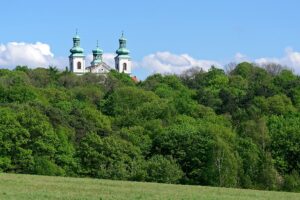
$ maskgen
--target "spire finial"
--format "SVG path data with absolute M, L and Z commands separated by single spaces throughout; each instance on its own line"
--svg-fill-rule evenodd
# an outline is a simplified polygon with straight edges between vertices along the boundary
M 76 27 L 76 35 L 78 35 L 78 29 Z
M 97 42 L 97 47 L 96 45 L 97 49 L 99 47 L 98 44 L 98 39 Z
M 122 31 L 122 37 L 124 37 L 124 31 Z

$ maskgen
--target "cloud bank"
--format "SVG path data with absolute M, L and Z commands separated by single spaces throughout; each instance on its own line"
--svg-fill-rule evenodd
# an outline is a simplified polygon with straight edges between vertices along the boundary
M 192 57 L 187 54 L 176 55 L 169 52 L 156 52 L 156 53 L 145 56 L 142 60 L 142 61 L 137 63 L 138 67 L 139 66 L 147 69 L 153 73 L 180 73 L 190 68 L 195 67 L 200 67 L 205 70 L 209 69 L 212 65 L 214 65 L 221 68 L 221 64 L 216 61 L 204 60 L 198 60 Z
M 291 48 L 286 48 L 285 51 L 284 56 L 280 58 L 274 58 L 276 57 L 270 58 L 263 58 L 255 59 L 254 62 L 259 64 L 263 64 L 270 63 L 270 62 L 280 64 L 288 67 L 293 69 L 297 74 L 300 74 L 300 52 L 295 51 Z
M 56 57 L 52 51 L 49 44 L 38 42 L 34 43 L 16 42 L 10 42 L 6 44 L 0 44 L 0 68 L 7 68 L 11 69 L 18 65 L 26 65 L 33 68 L 40 67 L 47 67 L 50 65 L 56 66 L 62 69 L 66 66 L 68 66 L 68 57 Z M 146 56 L 139 61 L 133 59 L 133 68 L 138 70 L 143 69 L 147 73 L 173 73 L 178 74 L 192 67 L 199 67 L 205 70 L 207 70 L 213 65 L 220 68 L 226 64 L 218 61 L 197 59 L 187 54 L 174 54 L 165 50 L 164 52 L 157 52 Z M 246 55 L 239 52 L 233 57 L 232 62 L 240 63 L 245 61 L 250 62 L 254 62 L 260 64 L 271 63 L 277 63 L 292 68 L 296 73 L 300 74 L 300 52 L 295 51 L 291 48 L 286 48 L 282 57 L 264 57 L 251 59 Z M 103 60 L 109 65 L 113 67 L 115 54 L 113 53 L 103 53 Z M 88 66 L 92 59 L 92 54 L 88 54 L 86 58 L 87 64 Z
M 68 62 L 67 63 L 67 58 L 58 57 L 54 57 L 54 54 L 52 53 L 49 45 L 44 43 L 39 42 L 33 43 L 15 42 L 11 42 L 6 44 L 0 44 L 0 68 L 7 68 L 11 69 L 18 65 L 27 65 L 34 68 L 39 67 L 47 67 L 50 65 L 63 66 L 61 67 L 67 66 Z

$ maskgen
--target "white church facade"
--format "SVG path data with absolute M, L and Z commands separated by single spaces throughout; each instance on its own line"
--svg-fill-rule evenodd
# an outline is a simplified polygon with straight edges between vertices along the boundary
M 89 66 L 86 66 L 84 51 L 80 46 L 80 38 L 77 33 L 73 38 L 73 46 L 70 50 L 71 53 L 69 57 L 69 65 L 70 71 L 76 74 L 81 75 L 85 73 L 89 73 L 104 74 L 109 72 L 113 68 L 104 62 L 102 57 L 103 51 L 98 46 L 98 42 L 96 49 L 92 50 L 93 55 L 93 59 Z M 123 33 L 119 41 L 119 47 L 116 51 L 115 64 L 114 69 L 121 73 L 125 73 L 131 76 L 132 62 L 131 64 L 130 51 L 126 47 L 126 40 Z

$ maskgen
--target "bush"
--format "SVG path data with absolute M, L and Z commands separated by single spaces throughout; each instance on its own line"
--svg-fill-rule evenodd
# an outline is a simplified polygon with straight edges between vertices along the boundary
M 295 192 L 299 192 L 300 190 L 300 178 L 298 172 L 294 170 L 291 174 L 286 175 L 284 178 L 284 182 L 283 189 L 286 191 Z
M 147 167 L 147 173 L 148 175 L 146 180 L 151 182 L 168 183 L 178 183 L 181 178 L 182 178 L 183 174 L 182 170 L 181 170 L 179 165 L 176 163 L 174 159 L 170 158 L 166 158 L 161 155 L 155 155 L 148 160 Z
M 63 169 L 58 166 L 52 161 L 48 158 L 50 157 L 36 157 L 35 160 L 35 167 L 34 172 L 35 174 L 44 175 L 61 176 L 65 174 Z

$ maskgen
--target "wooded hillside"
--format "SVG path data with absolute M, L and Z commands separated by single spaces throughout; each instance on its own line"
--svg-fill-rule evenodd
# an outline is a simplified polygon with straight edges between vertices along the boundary
M 300 77 L 287 69 L 270 66 L 262 68 L 249 63 L 241 63 L 228 73 L 213 67 L 207 72 L 195 69 L 187 71 L 181 75 L 163 75 L 157 74 L 150 76 L 144 81 L 136 83 L 128 76 L 113 71 L 105 77 L 92 74 L 77 76 L 67 71 L 59 72 L 55 67 L 31 69 L 20 65 L 14 70 L 0 69 L 0 171 L 6 172 L 48 175 L 91 177 L 109 179 L 159 182 L 249 188 L 294 191 L 300 191 Z

